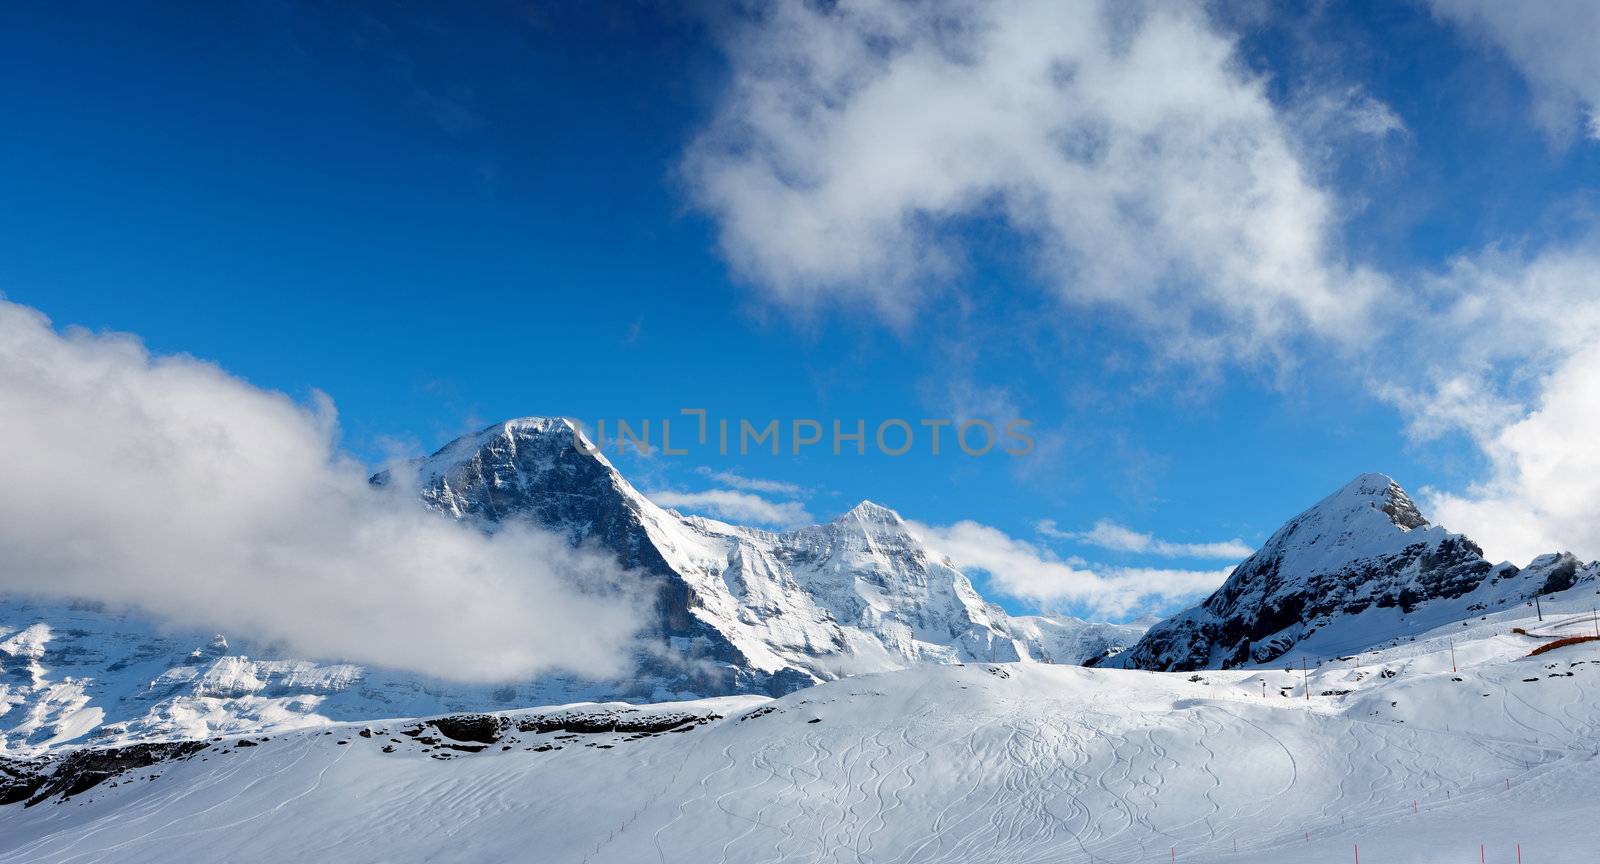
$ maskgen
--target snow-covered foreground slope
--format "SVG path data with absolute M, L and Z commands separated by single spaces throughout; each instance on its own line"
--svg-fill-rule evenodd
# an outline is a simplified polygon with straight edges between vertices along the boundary
M 1594 595 L 1586 586 L 1551 599 L 1544 631 L 1516 610 L 1452 625 L 1390 650 L 1311 670 L 1308 695 L 1298 671 L 1163 673 L 1023 664 L 936 666 L 840 680 L 771 700 L 754 696 L 636 709 L 590 705 L 427 724 L 402 720 L 282 733 L 244 747 L 230 737 L 184 759 L 127 772 L 69 799 L 0 807 L 0 861 L 55 862 L 213 860 L 652 862 L 868 861 L 1347 862 L 1406 862 L 1477 861 L 1481 842 L 1489 861 L 1537 864 L 1591 861 L 1600 837 L 1592 803 L 1600 769 L 1600 653 L 1593 642 L 1522 659 L 1546 639 L 1512 634 L 1516 625 L 1547 636 L 1584 633 Z

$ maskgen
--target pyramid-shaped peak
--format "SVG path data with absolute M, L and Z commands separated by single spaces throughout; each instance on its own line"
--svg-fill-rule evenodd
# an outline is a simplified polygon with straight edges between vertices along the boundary
M 836 521 L 856 520 L 870 523 L 889 524 L 899 524 L 903 521 L 897 512 L 869 500 L 862 500 Z
M 1359 475 L 1323 502 L 1322 506 L 1334 503 L 1344 504 L 1357 502 L 1383 512 L 1395 526 L 1407 531 L 1428 526 L 1429 522 L 1403 488 L 1391 477 L 1382 473 L 1370 472 Z
M 507 451 L 501 455 L 512 456 L 521 447 L 531 442 L 543 450 L 552 451 L 565 447 L 593 457 L 610 466 L 578 424 L 566 418 L 541 416 L 530 416 L 501 421 L 487 426 L 475 432 L 463 435 L 445 445 L 422 462 L 424 473 L 448 470 L 450 466 L 478 455 L 487 449 L 501 449 Z
M 562 432 L 569 433 L 576 428 L 575 424 L 567 418 L 542 416 L 530 416 L 510 419 L 494 425 L 488 428 L 500 427 L 508 432 L 525 432 L 537 434 L 551 432 Z
M 464 437 L 476 440 L 480 445 L 487 440 L 495 438 L 542 438 L 548 436 L 565 436 L 582 435 L 582 428 L 567 418 L 538 416 L 530 416 L 502 421 L 486 427 L 473 435 Z

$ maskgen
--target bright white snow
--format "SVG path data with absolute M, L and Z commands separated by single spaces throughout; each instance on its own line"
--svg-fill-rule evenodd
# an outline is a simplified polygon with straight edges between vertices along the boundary
M 1543 638 L 1512 633 L 1581 635 L 1591 627 L 1592 584 L 1549 599 L 1544 629 L 1517 609 L 1444 627 L 1396 647 L 1311 670 L 1308 697 L 1299 669 L 1159 673 L 1018 663 L 933 666 L 835 681 L 775 700 L 743 697 L 652 709 L 713 711 L 726 719 L 682 732 L 653 735 L 521 733 L 474 753 L 427 745 L 399 720 L 284 733 L 244 750 L 229 739 L 190 759 L 141 771 L 67 801 L 0 808 L 0 861 L 53 862 L 215 860 L 650 862 L 902 861 L 931 862 L 1348 862 L 1411 864 L 1477 861 L 1481 842 L 1487 861 L 1543 864 L 1591 861 L 1600 837 L 1592 803 L 1600 769 L 1600 653 L 1594 642 L 1523 659 Z

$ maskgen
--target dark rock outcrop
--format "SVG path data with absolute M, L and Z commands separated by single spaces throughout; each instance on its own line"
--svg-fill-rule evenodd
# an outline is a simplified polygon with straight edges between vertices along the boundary
M 1468 538 L 1429 524 L 1402 488 L 1384 474 L 1365 474 L 1284 525 L 1254 554 L 1239 565 L 1220 588 L 1198 606 L 1155 625 L 1118 662 L 1129 667 L 1156 670 L 1227 668 L 1274 662 L 1314 635 L 1338 652 L 1358 651 L 1400 635 L 1393 620 L 1427 611 L 1413 623 L 1435 626 L 1539 593 L 1571 587 L 1577 563 L 1541 559 L 1526 571 L 1487 562 L 1480 547 Z
M 74 750 L 61 757 L 32 760 L 0 760 L 0 805 L 24 802 L 29 807 L 58 796 L 66 800 L 127 772 L 188 758 L 207 747 L 209 743 L 184 741 L 135 744 L 119 747 Z

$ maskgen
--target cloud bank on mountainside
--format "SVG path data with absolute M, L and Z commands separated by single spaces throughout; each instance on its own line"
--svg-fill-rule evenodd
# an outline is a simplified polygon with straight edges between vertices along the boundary
M 510 526 L 490 536 L 426 510 L 408 492 L 378 489 L 367 482 L 365 467 L 338 451 L 333 406 L 320 394 L 308 408 L 188 356 L 154 356 L 132 335 L 53 329 L 43 314 L 0 299 L 0 461 L 10 492 L 0 498 L 0 590 L 89 599 L 136 608 L 177 624 L 219 629 L 308 656 L 400 667 L 443 678 L 474 681 L 512 680 L 559 669 L 590 676 L 617 676 L 628 668 L 631 638 L 642 621 L 639 603 L 615 559 L 526 526 Z

